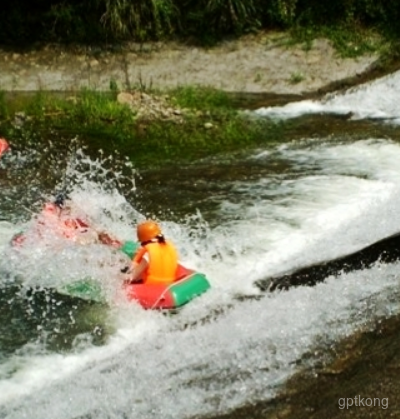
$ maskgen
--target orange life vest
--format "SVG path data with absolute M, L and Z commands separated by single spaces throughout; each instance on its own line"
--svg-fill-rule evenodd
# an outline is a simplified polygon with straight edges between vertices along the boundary
M 173 244 L 168 241 L 164 243 L 155 242 L 146 244 L 139 249 L 133 259 L 134 262 L 140 263 L 142 260 L 145 254 L 147 254 L 149 258 L 147 269 L 145 271 L 142 279 L 145 284 L 157 284 L 164 283 L 168 284 L 174 282 L 178 265 L 178 254 Z

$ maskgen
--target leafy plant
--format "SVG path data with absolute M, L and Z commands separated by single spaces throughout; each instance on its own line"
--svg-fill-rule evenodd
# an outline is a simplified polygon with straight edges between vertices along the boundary
M 113 78 L 111 79 L 110 80 L 109 87 L 114 97 L 115 98 L 116 98 L 120 90 L 118 86 L 118 85 L 117 81 Z
M 173 32 L 173 24 L 177 16 L 177 10 L 172 0 L 138 0 L 134 1 L 128 0 L 104 0 L 105 11 L 101 17 L 101 22 L 116 36 L 124 37 L 130 35 L 142 41 L 152 37 L 156 37 Z
M 305 79 L 305 76 L 300 72 L 295 72 L 291 74 L 290 79 L 290 83 L 293 84 L 297 84 L 301 82 Z
M 187 17 L 185 26 L 192 32 L 198 32 L 203 31 L 210 34 L 223 34 L 232 33 L 239 34 L 251 30 L 257 29 L 261 26 L 260 13 L 261 9 L 260 6 L 261 2 L 257 0 L 189 0 L 183 3 L 183 15 Z
M 271 25 L 277 25 L 285 27 L 292 25 L 294 23 L 297 16 L 297 9 L 298 0 L 273 0 L 264 3 L 263 8 L 263 13 L 265 17 L 263 23 Z

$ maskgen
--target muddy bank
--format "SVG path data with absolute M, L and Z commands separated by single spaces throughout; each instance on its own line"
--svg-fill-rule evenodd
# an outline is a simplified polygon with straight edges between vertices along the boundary
M 175 43 L 129 44 L 119 47 L 65 48 L 58 46 L 48 46 L 35 50 L 18 52 L 5 50 L 0 50 L 0 89 L 7 91 L 32 91 L 39 90 L 69 91 L 87 87 L 100 90 L 109 90 L 110 81 L 115 81 L 121 89 L 146 88 L 166 89 L 184 85 L 195 85 L 210 86 L 230 92 L 239 92 L 254 95 L 253 99 L 272 102 L 275 95 L 284 95 L 286 101 L 302 96 L 334 89 L 344 84 L 354 84 L 359 81 L 377 65 L 378 55 L 365 55 L 355 59 L 339 57 L 329 42 L 323 39 L 315 40 L 308 51 L 302 45 L 288 46 L 288 36 L 284 33 L 269 33 L 243 37 L 237 40 L 227 41 L 213 48 L 205 49 Z

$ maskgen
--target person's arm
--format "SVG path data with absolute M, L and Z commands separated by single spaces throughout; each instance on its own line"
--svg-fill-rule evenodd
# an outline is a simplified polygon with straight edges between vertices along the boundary
M 138 282 L 142 280 L 143 278 L 142 279 L 143 274 L 147 268 L 148 264 L 147 260 L 145 258 L 141 258 L 143 259 L 138 263 L 136 262 L 132 262 L 132 264 L 130 272 L 130 276 L 129 281 L 132 282 Z
M 90 223 L 86 220 L 82 220 L 81 218 L 77 218 L 76 220 L 78 228 L 83 232 L 84 228 L 85 229 L 92 232 L 95 237 L 95 241 L 99 242 L 105 245 L 111 246 L 116 248 L 120 248 L 122 246 L 122 242 L 113 236 L 109 233 L 108 233 L 96 226 L 92 223 Z
M 111 246 L 118 248 L 122 246 L 123 243 L 119 240 L 116 238 L 111 236 L 110 234 L 103 231 L 99 231 L 101 232 L 97 232 L 98 238 L 98 239 L 101 243 L 106 245 Z
M 122 242 L 109 233 L 98 227 L 78 205 L 74 204 L 74 211 L 76 215 L 74 219 L 77 229 L 82 233 L 89 231 L 95 236 L 93 241 L 100 242 L 100 243 L 118 248 L 122 246 Z
M 138 282 L 143 279 L 143 275 L 148 266 L 148 255 L 147 251 L 145 247 L 140 247 L 136 252 L 132 260 L 131 268 L 128 271 L 128 282 Z

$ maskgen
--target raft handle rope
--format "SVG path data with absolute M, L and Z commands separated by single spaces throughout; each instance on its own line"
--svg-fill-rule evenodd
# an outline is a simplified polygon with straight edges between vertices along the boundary
M 165 290 L 164 290 L 156 301 L 151 307 L 150 309 L 154 309 L 157 307 L 158 303 L 164 299 L 165 294 L 169 291 L 172 286 L 177 284 L 194 276 L 197 273 L 191 273 L 191 274 L 184 277 L 177 281 L 175 281 L 168 285 Z

